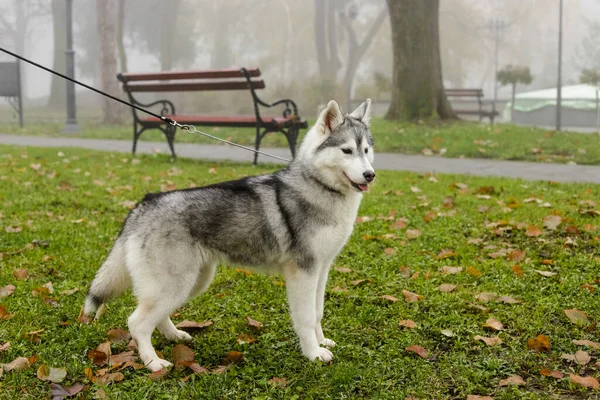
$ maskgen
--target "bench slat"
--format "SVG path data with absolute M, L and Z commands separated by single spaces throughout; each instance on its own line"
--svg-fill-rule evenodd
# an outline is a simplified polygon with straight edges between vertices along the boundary
M 205 126 L 249 127 L 255 127 L 257 123 L 257 118 L 251 115 L 245 116 L 225 116 L 203 115 L 167 115 L 166 117 L 174 120 L 182 124 L 195 124 Z M 291 116 L 289 117 L 261 117 L 264 124 L 273 127 L 285 127 L 291 125 L 297 125 L 303 127 L 307 127 L 307 122 L 296 117 Z M 144 117 L 139 120 L 144 124 L 151 125 L 158 125 L 166 123 L 156 117 Z
M 137 92 L 166 92 L 189 91 L 213 91 L 236 90 L 249 90 L 249 84 L 245 81 L 217 81 L 213 82 L 165 83 L 155 83 L 133 84 L 122 87 L 124 91 Z M 252 87 L 255 89 L 263 89 L 266 87 L 263 80 L 259 80 L 257 81 L 252 81 Z
M 233 69 L 213 70 L 202 70 L 180 71 L 171 71 L 148 73 L 123 73 L 118 75 L 119 80 L 123 82 L 140 81 L 165 80 L 192 79 L 210 79 L 233 78 L 240 78 L 244 76 L 239 68 Z M 261 75 L 260 68 L 247 68 L 250 77 L 257 77 Z

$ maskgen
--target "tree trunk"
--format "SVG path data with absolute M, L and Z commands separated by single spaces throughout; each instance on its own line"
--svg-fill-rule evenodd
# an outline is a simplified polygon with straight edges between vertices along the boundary
M 97 26 L 99 49 L 100 86 L 102 90 L 114 96 L 120 96 L 119 84 L 116 78 L 117 72 L 117 37 L 115 5 L 115 0 L 96 0 L 97 14 Z M 104 123 L 116 123 L 121 122 L 121 113 L 122 109 L 120 104 L 104 96 L 102 100 L 103 120 Z
M 16 15 L 15 38 L 15 47 L 16 53 L 23 56 L 27 56 L 26 51 L 27 30 L 28 20 L 26 13 L 26 5 L 24 0 L 18 0 L 16 3 Z M 27 69 L 23 68 L 21 63 L 20 66 L 20 71 L 21 87 L 22 91 L 21 95 L 24 99 L 26 90 L 26 75 Z
M 66 6 L 65 1 L 51 1 L 53 26 L 53 41 L 54 45 L 53 56 L 53 70 L 66 74 Z M 48 101 L 48 106 L 52 108 L 57 109 L 65 107 L 66 97 L 66 83 L 62 78 L 52 75 L 50 95 Z
M 439 0 L 387 0 L 391 25 L 393 53 L 393 69 L 392 76 L 393 80 L 391 94 L 392 102 L 385 118 L 396 120 L 410 120 L 434 118 L 447 119 L 455 119 L 456 115 L 446 97 L 443 86 L 439 37 Z
M 119 58 L 120 72 L 128 72 L 127 63 L 127 57 L 124 44 L 124 37 L 125 15 L 125 6 L 126 0 L 119 0 L 118 8 L 117 25 L 117 41 Z
M 512 91 L 511 110 L 511 121 L 513 120 L 514 110 L 515 105 L 516 89 L 516 83 L 512 83 Z

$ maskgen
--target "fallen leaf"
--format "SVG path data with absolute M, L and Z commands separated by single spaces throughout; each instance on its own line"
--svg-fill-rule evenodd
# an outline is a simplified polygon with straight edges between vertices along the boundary
M 526 235 L 530 237 L 537 237 L 542 235 L 543 233 L 543 231 L 539 228 L 536 226 L 531 225 L 529 226 L 528 226 L 526 231 Z
M 591 357 L 588 353 L 584 351 L 578 350 L 575 354 L 575 361 L 580 365 L 586 365 L 591 361 Z
M 402 229 L 406 228 L 408 224 L 408 220 L 405 218 L 398 218 L 395 222 L 390 225 L 390 229 Z
M 495 293 L 489 292 L 484 292 L 477 294 L 475 297 L 476 300 L 486 303 L 497 298 L 499 296 Z
M 243 360 L 244 356 L 244 354 L 240 352 L 236 351 L 230 351 L 221 362 L 220 366 L 228 366 L 238 364 Z
M 55 383 L 50 383 L 50 388 L 51 400 L 61 400 L 67 397 L 71 397 L 76 395 L 80 392 L 86 387 L 82 382 L 77 382 L 70 386 L 62 386 Z
M 236 268 L 235 271 L 239 273 L 243 273 L 244 275 L 249 276 L 253 275 L 253 272 L 245 269 L 240 268 Z
M 573 340 L 572 342 L 577 345 L 593 347 L 591 348 L 595 349 L 600 349 L 600 343 L 587 340 Z M 1 350 L 1 346 L 0 348 Z
M 193 351 L 188 347 L 182 344 L 177 344 L 172 351 L 172 358 L 174 365 L 176 369 L 181 369 L 193 362 L 195 362 L 195 355 Z
M 567 310 L 563 310 L 563 311 L 567 317 L 572 323 L 577 324 L 585 324 L 589 323 L 589 320 L 585 312 L 578 310 L 574 309 L 571 309 Z
M 396 302 L 399 300 L 395 297 L 390 295 L 382 295 L 381 298 L 390 302 Z
M 496 336 L 497 337 L 486 337 L 478 335 L 474 337 L 474 340 L 478 340 L 482 341 L 491 347 L 501 344 L 503 342 L 501 338 Z
M 387 256 L 393 256 L 397 255 L 397 249 L 393 248 L 386 248 L 385 247 L 384 252 Z
M 420 346 L 416 345 L 411 345 L 405 349 L 406 351 L 415 353 L 416 354 L 423 358 L 427 358 L 427 350 Z
M 93 363 L 98 366 L 102 366 L 105 365 L 111 355 L 110 342 L 106 342 L 97 346 L 97 348 L 88 352 L 88 358 L 92 360 Z
M 527 252 L 520 250 L 513 250 L 508 255 L 508 259 L 511 261 L 516 262 L 520 262 L 525 259 L 526 253 Z
M 548 337 L 544 335 L 539 335 L 535 338 L 532 338 L 528 340 L 528 348 L 537 352 L 545 352 L 550 351 L 550 342 Z
M 496 331 L 502 331 L 504 328 L 503 324 L 499 321 L 493 318 L 490 318 L 486 320 L 485 324 L 482 326 L 486 329 Z
M 582 377 L 571 373 L 569 375 L 571 382 L 584 386 L 584 387 L 596 389 L 600 388 L 600 384 L 596 378 L 590 376 L 586 377 Z
M 402 293 L 406 302 L 412 303 L 424 298 L 423 296 L 406 290 L 402 290 Z
M 48 381 L 56 383 L 59 383 L 63 381 L 67 374 L 66 368 L 56 368 L 50 367 L 45 364 L 41 364 L 37 371 L 37 378 L 43 381 Z
M 561 217 L 557 215 L 548 215 L 543 218 L 543 227 L 549 230 L 556 230 L 558 227 L 562 222 L 562 217 Z
M 417 325 L 414 321 L 410 320 L 401 320 L 399 323 L 399 325 L 407 328 L 412 329 L 416 327 Z
M 452 284 L 441 284 L 439 288 L 439 291 L 443 293 L 447 293 L 451 292 L 455 290 L 457 286 Z
M 459 273 L 464 269 L 461 267 L 455 267 L 447 266 L 443 266 L 441 270 L 442 274 L 455 274 Z
M 109 364 L 112 368 L 110 369 L 114 369 L 114 367 L 124 364 L 128 362 L 133 362 L 137 360 L 137 358 L 134 354 L 134 351 L 130 350 L 129 351 L 125 351 L 121 353 L 115 354 L 110 356 L 109 360 Z
M 206 328 L 207 327 L 213 325 L 213 322 L 211 321 L 196 322 L 194 321 L 184 320 L 177 324 L 176 327 L 182 329 L 189 329 L 189 330 Z
M 513 375 L 506 379 L 502 380 L 499 382 L 499 386 L 515 385 L 520 386 L 526 385 L 526 382 L 521 377 L 517 375 Z
M 437 256 L 437 258 L 441 260 L 444 259 L 452 258 L 457 256 L 457 254 L 453 251 L 455 250 L 447 249 L 443 249 Z
M 6 342 L 2 344 L 0 344 L 0 351 L 5 351 L 9 349 L 11 345 L 11 343 L 10 342 Z
M 482 274 L 480 271 L 475 268 L 471 266 L 464 271 L 468 274 L 474 276 L 481 276 Z
M 414 239 L 419 237 L 420 235 L 421 237 L 421 231 L 416 229 L 414 230 L 409 230 L 406 230 L 405 234 L 408 239 Z
M 12 314 L 9 314 L 5 306 L 0 305 L 0 320 L 3 319 L 7 319 L 11 318 Z
M 470 395 L 468 395 L 466 399 L 467 400 L 494 400 L 492 397 L 488 396 Z
M 108 331 L 108 339 L 113 343 L 118 344 L 122 343 L 127 342 L 131 339 L 131 334 L 127 331 L 117 328 L 119 329 L 112 329 Z
M 524 272 L 522 268 L 518 265 L 514 265 L 512 268 L 513 273 L 518 276 L 520 277 L 524 276 Z
M 542 369 L 540 372 L 541 375 L 552 377 L 557 379 L 561 379 L 564 378 L 564 374 L 561 372 L 556 370 Z
M 370 216 L 360 216 L 356 218 L 355 223 L 358 224 L 366 222 L 372 221 L 374 218 Z
M 163 379 L 168 373 L 169 372 L 168 369 L 164 368 L 161 369 L 153 372 L 149 375 L 149 379 L 152 381 L 157 381 Z
M 23 370 L 27 368 L 31 365 L 28 359 L 29 358 L 21 357 L 17 357 L 17 358 L 10 362 L 11 363 L 4 364 L 0 364 L 1 369 L 2 369 L 6 372 L 8 372 L 12 370 L 19 371 Z
M 14 285 L 9 284 L 9 285 L 2 287 L 0 287 L 0 297 L 6 297 L 13 294 L 16 288 Z
M 6 232 L 9 233 L 18 233 L 22 231 L 22 227 L 17 227 L 7 226 L 5 229 Z
M 415 186 L 411 186 L 410 188 L 411 192 L 415 193 L 419 193 L 423 191 L 422 190 Z
M 352 285 L 356 286 L 360 285 L 366 282 L 371 282 L 370 280 L 364 279 L 360 279 L 358 280 L 354 280 L 349 283 L 354 284 Z
M 15 278 L 19 280 L 23 280 L 27 278 L 28 276 L 28 274 L 26 270 L 24 269 L 17 269 L 13 271 L 13 275 Z
M 263 324 L 263 323 L 253 319 L 251 317 L 247 316 L 246 318 L 249 326 L 254 327 L 252 328 L 258 329 L 262 328 Z
M 242 344 L 249 344 L 253 343 L 257 341 L 257 339 L 247 334 L 240 334 L 237 339 L 237 343 L 241 345 Z
M 519 304 L 520 302 L 520 301 L 509 296 L 501 296 L 496 299 L 497 303 L 498 302 L 509 304 Z
M 541 275 L 545 277 L 551 277 L 557 274 L 555 272 L 547 271 L 537 270 L 533 270 L 536 272 Z
M 267 382 L 272 385 L 277 387 L 284 388 L 288 385 L 288 380 L 287 382 L 286 378 L 280 378 L 274 377 Z
M 445 330 L 441 330 L 440 333 L 447 337 L 452 337 L 454 336 L 454 332 L 453 331 L 448 329 L 443 329 Z

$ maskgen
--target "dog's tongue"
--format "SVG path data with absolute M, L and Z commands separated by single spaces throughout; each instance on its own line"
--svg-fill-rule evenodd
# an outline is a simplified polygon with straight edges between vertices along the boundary
M 358 186 L 363 192 L 367 192 L 369 189 L 368 185 L 366 184 L 359 184 Z

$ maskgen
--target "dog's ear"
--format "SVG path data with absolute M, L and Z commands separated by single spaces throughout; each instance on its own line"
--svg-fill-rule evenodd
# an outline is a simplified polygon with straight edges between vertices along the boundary
M 370 121 L 371 115 L 371 99 L 367 98 L 365 102 L 364 102 L 353 111 L 350 115 L 353 118 L 360 120 L 368 126 Z
M 339 125 L 343 123 L 344 119 L 340 108 L 337 102 L 331 99 L 328 103 L 325 109 L 321 112 L 317 122 L 317 124 L 321 129 L 321 134 L 329 134 L 335 130 Z

